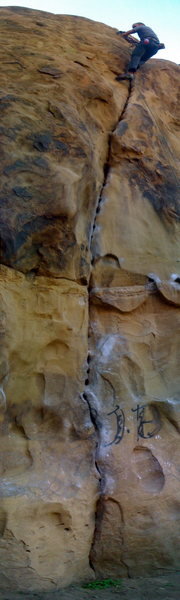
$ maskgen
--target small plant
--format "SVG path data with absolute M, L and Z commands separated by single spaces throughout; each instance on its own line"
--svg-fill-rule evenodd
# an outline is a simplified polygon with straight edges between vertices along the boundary
M 106 579 L 93 581 L 84 585 L 83 587 L 89 589 L 106 589 L 112 587 L 119 587 L 122 583 L 120 579 L 115 579 L 110 578 Z

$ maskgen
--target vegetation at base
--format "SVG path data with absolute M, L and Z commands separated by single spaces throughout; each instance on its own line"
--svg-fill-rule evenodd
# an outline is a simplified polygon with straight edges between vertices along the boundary
M 83 587 L 89 589 L 106 589 L 110 587 L 119 587 L 122 583 L 121 579 L 115 579 L 107 578 L 109 579 L 97 580 L 93 581 L 86 584 L 85 583 Z

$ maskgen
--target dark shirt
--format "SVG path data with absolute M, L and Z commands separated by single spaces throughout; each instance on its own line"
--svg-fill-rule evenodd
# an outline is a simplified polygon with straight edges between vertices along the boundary
M 152 38 L 158 42 L 159 44 L 159 40 L 157 36 L 151 28 L 146 26 L 141 25 L 141 26 L 134 28 L 134 32 L 138 33 L 138 35 L 141 41 L 145 41 L 143 40 L 147 38 Z

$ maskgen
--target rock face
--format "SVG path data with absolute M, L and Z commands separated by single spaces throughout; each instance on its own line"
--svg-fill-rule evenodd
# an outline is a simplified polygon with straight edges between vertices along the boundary
M 0 204 L 1 226 L 1 303 L 0 314 L 1 336 L 0 379 L 1 474 L 0 532 L 1 587 L 21 590 L 52 589 L 77 581 L 96 577 L 159 573 L 179 567 L 179 538 L 178 534 L 180 469 L 178 445 L 180 431 L 179 412 L 179 366 L 178 335 L 180 294 L 179 207 L 178 85 L 179 67 L 167 61 L 152 60 L 140 70 L 130 88 L 128 82 L 117 84 L 114 75 L 124 70 L 132 49 L 112 28 L 85 19 L 14 8 L 0 8 L 2 41 L 0 102 L 1 110 L 1 189 Z

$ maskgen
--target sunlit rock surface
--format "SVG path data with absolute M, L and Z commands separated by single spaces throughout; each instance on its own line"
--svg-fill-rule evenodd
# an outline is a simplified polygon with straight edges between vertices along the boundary
M 1 291 L 0 323 L 1 339 L 0 372 L 1 477 L 0 528 L 1 588 L 18 590 L 52 590 L 75 581 L 107 576 L 157 574 L 178 568 L 179 562 L 180 468 L 178 443 L 180 430 L 179 407 L 179 354 L 180 255 L 179 232 L 179 130 L 178 99 L 179 66 L 167 61 L 152 60 L 139 71 L 130 89 L 128 82 L 117 83 L 114 76 L 124 70 L 132 48 L 110 27 L 84 19 L 15 8 L 1 8 L 1 69 L 0 73 L 1 141 L 0 245 L 1 251 L 0 287 Z

